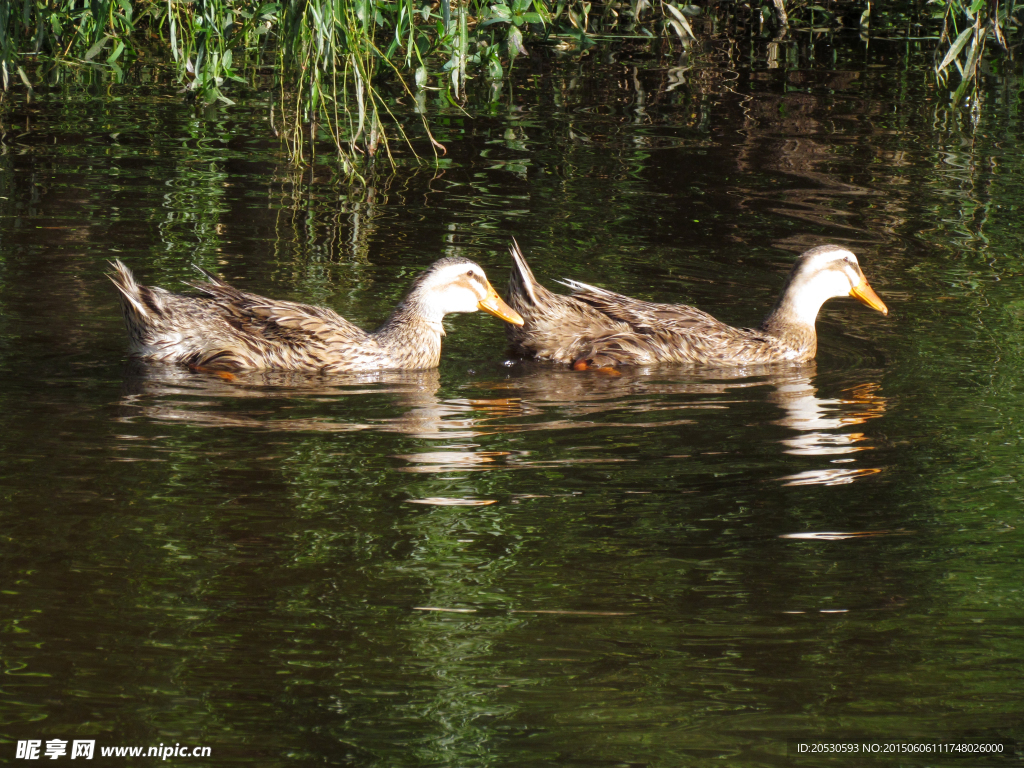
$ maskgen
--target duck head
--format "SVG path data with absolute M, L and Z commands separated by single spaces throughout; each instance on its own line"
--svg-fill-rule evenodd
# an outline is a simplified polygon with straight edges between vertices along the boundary
M 801 255 L 790 273 L 775 311 L 788 316 L 795 322 L 813 325 L 821 305 L 830 298 L 852 296 L 868 306 L 888 315 L 888 309 L 869 284 L 860 267 L 856 256 L 848 250 L 834 245 L 823 245 L 812 248 Z
M 524 319 L 503 301 L 489 282 L 482 268 L 474 262 L 460 257 L 450 257 L 437 261 L 416 282 L 410 293 L 409 297 L 429 320 L 439 321 L 445 315 L 458 312 L 466 313 L 482 310 L 514 325 L 523 326 Z

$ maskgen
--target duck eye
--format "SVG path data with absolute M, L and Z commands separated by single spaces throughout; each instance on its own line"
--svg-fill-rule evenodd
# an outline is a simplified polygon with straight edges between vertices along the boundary
M 470 278 L 474 278 L 476 275 L 475 271 L 471 269 L 467 272 L 467 274 Z

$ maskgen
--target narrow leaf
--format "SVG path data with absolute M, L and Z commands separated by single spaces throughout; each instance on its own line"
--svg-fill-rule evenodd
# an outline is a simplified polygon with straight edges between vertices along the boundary
M 117 60 L 125 48 L 124 42 L 119 40 L 113 51 L 107 58 L 107 64 L 113 64 Z
M 27 87 L 29 91 L 34 91 L 33 87 L 27 76 L 27 75 L 21 66 L 17 66 L 17 72 L 23 84 Z
M 692 40 L 696 38 L 684 14 L 671 4 L 662 2 L 662 7 L 668 11 L 675 21 L 677 21 L 689 36 Z M 676 31 L 682 39 L 686 38 L 681 34 L 680 34 L 677 27 Z
M 968 38 L 975 29 L 972 27 L 967 27 L 958 36 L 938 67 L 935 72 L 940 73 L 955 59 L 966 44 Z

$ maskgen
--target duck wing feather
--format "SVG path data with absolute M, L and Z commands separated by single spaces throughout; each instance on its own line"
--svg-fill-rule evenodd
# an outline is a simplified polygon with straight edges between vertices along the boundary
M 278 367 L 296 370 L 318 370 L 337 365 L 341 354 L 353 366 L 358 367 L 364 357 L 367 361 L 387 355 L 376 338 L 330 309 L 283 300 L 275 300 L 243 291 L 221 282 L 192 283 L 193 287 L 212 299 L 224 320 L 235 333 L 212 340 L 208 347 L 211 354 L 195 361 L 198 365 L 235 368 Z
M 719 321 L 708 313 L 688 305 L 648 302 L 575 281 L 567 280 L 562 283 L 573 290 L 572 298 L 592 308 L 598 313 L 625 326 L 623 330 L 590 338 L 579 350 L 579 358 L 595 366 L 639 365 L 663 362 L 713 364 L 759 363 L 778 358 L 779 351 L 777 341 L 761 331 L 733 327 Z

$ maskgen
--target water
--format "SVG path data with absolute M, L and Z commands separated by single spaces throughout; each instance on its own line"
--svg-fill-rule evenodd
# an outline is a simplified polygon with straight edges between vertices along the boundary
M 1024 266 L 1019 221 L 1022 143 L 1017 102 L 994 87 L 975 133 L 964 134 L 936 108 L 922 59 L 904 47 L 842 39 L 747 52 L 731 63 L 717 47 L 670 73 L 628 48 L 586 66 L 565 61 L 506 85 L 497 104 L 471 117 L 431 101 L 438 138 L 450 147 L 440 173 L 405 168 L 368 188 L 341 185 L 325 167 L 295 173 L 267 135 L 258 99 L 196 115 L 161 84 L 68 89 L 9 106 L 0 169 L 0 492 L 3 526 L 3 756 L 13 761 L 17 740 L 92 739 L 100 746 L 204 745 L 212 754 L 189 765 L 542 766 L 786 765 L 788 740 L 931 742 L 1021 740 L 1021 383 Z M 892 314 L 886 318 L 848 300 L 830 302 L 819 320 L 820 353 L 814 364 L 728 371 L 651 368 L 609 377 L 509 359 L 499 322 L 482 314 L 452 317 L 439 371 L 325 379 L 284 374 L 211 375 L 131 363 L 105 262 L 120 257 L 147 283 L 178 288 L 198 264 L 251 291 L 329 305 L 366 327 L 383 319 L 421 267 L 447 254 L 473 257 L 503 287 L 514 235 L 544 283 L 568 276 L 650 299 L 693 303 L 736 325 L 755 324 L 772 302 L 795 253 L 826 240 L 852 248 Z M 876 758 L 872 764 L 946 764 L 950 759 Z

